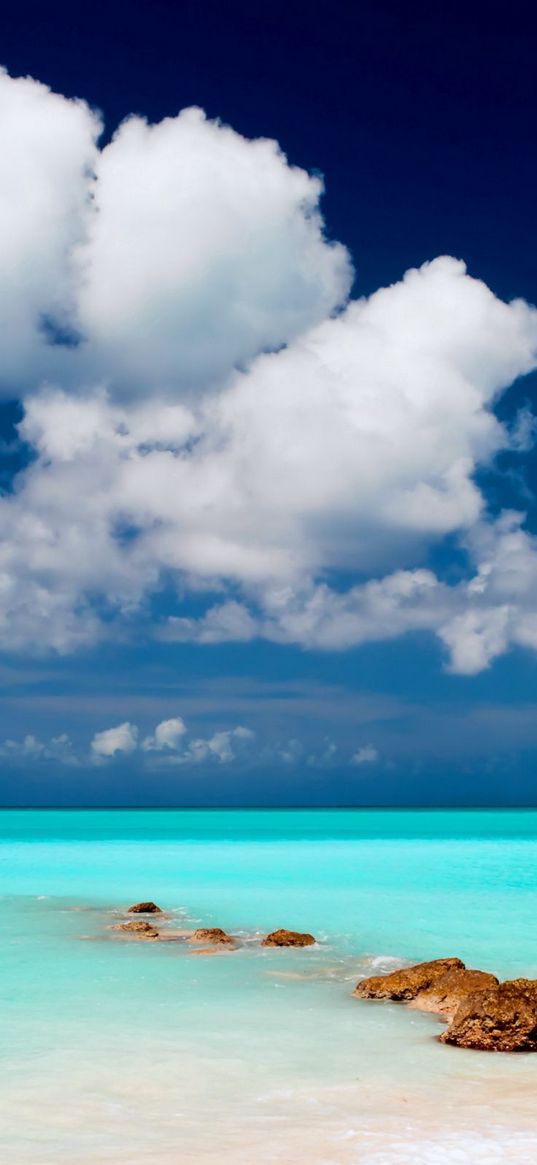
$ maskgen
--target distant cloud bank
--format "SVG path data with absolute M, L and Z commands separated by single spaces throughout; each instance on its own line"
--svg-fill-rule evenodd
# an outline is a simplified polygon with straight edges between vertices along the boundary
M 25 401 L 20 433 L 33 454 L 12 495 L 0 498 L 0 624 L 4 649 L 14 652 L 73 652 L 117 631 L 206 644 L 262 638 L 312 649 L 338 650 L 419 630 L 437 635 L 452 672 L 477 674 L 514 644 L 537 650 L 537 543 L 517 511 L 490 518 L 475 473 L 505 449 L 525 451 L 535 438 L 535 422 L 526 410 L 510 431 L 493 413 L 500 392 L 537 366 L 537 311 L 520 299 L 506 305 L 453 258 L 439 257 L 367 299 L 349 300 L 353 269 L 345 247 L 327 240 L 320 211 L 321 181 L 288 163 L 275 142 L 246 139 L 193 108 L 153 126 L 136 116 L 127 120 L 104 149 L 98 149 L 101 121 L 84 102 L 67 99 L 30 79 L 14 79 L 0 72 L 0 144 L 4 175 L 0 180 L 0 391 Z M 240 727 L 193 741 L 180 718 L 163 722 L 143 741 L 128 721 L 96 734 L 90 752 L 99 761 L 137 751 L 162 763 L 194 763 L 213 757 L 224 763 L 246 739 Z M 457 582 L 448 582 L 422 563 L 449 536 L 465 564 Z M 165 582 L 178 592 L 173 615 L 151 614 L 151 601 Z M 375 745 L 363 744 L 353 756 L 356 767 L 376 762 Z M 206 596 L 202 614 L 193 617 L 187 604 L 190 594 Z M 293 741 L 281 749 L 293 758 Z
M 79 765 L 100 764 L 127 757 L 139 751 L 150 767 L 177 765 L 195 765 L 213 761 L 223 764 L 229 764 L 237 759 L 238 755 L 253 744 L 256 735 L 251 729 L 241 726 L 215 732 L 207 738 L 187 737 L 187 729 L 182 718 L 160 722 L 155 728 L 153 735 L 145 738 L 140 747 L 138 726 L 127 721 L 95 733 L 90 743 L 89 750 L 75 752 L 72 742 L 65 733 L 45 743 L 32 734 L 28 734 L 20 740 L 7 739 L 0 743 L 0 756 L 11 760 L 54 761 L 61 763 Z
M 371 744 L 360 747 L 354 754 L 341 750 L 334 741 L 326 738 L 317 752 L 307 752 L 301 741 L 294 739 L 281 744 L 274 742 L 258 747 L 256 731 L 242 725 L 216 730 L 203 737 L 192 735 L 181 716 L 158 723 L 152 734 L 141 739 L 138 725 L 126 721 L 97 732 L 93 736 L 88 747 L 76 749 L 68 735 L 64 733 L 44 742 L 31 732 L 20 739 L 7 739 L 0 743 L 0 757 L 12 762 L 52 762 L 79 767 L 99 766 L 135 757 L 144 768 L 205 767 L 212 764 L 228 766 L 236 762 L 252 767 L 259 763 L 263 766 L 330 769 L 379 762 L 379 751 Z

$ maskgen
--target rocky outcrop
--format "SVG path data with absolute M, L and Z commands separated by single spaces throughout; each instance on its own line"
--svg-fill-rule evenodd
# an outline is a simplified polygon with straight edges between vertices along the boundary
M 442 974 L 427 988 L 418 992 L 414 999 L 410 1001 L 409 1006 L 422 1011 L 436 1013 L 447 1019 L 452 1019 L 461 1003 L 468 995 L 498 985 L 498 979 L 494 975 L 484 971 L 467 969 L 454 969 Z
M 229 935 L 221 928 L 216 927 L 212 928 L 200 928 L 194 931 L 189 940 L 194 943 L 207 943 L 213 945 L 234 945 L 235 941 L 233 937 Z
M 146 901 L 131 905 L 128 909 L 128 913 L 141 914 L 149 914 L 162 913 L 161 908 L 152 901 Z
M 147 921 L 139 920 L 133 920 L 124 923 L 116 924 L 112 929 L 122 932 L 133 938 L 140 939 L 149 939 L 151 940 L 160 938 L 158 930 Z
M 505 981 L 504 986 L 508 986 L 514 988 L 519 988 L 526 994 L 537 999 L 537 980 L 533 979 L 532 980 L 523 977 L 512 980 Z
M 456 970 L 465 970 L 464 964 L 459 958 L 454 957 L 434 960 L 398 970 L 385 975 L 369 977 L 360 981 L 357 985 L 353 993 L 355 997 L 369 999 L 387 999 L 399 1001 L 407 1001 L 415 998 L 419 992 L 426 990 L 444 974 Z
M 263 940 L 261 945 L 265 947 L 303 947 L 315 944 L 316 940 L 311 934 L 307 933 L 296 932 L 284 929 L 280 929 L 268 934 Z
M 502 983 L 470 995 L 462 1001 L 446 1031 L 439 1037 L 441 1042 L 463 1048 L 499 1052 L 537 1052 L 537 981 L 519 979 Z

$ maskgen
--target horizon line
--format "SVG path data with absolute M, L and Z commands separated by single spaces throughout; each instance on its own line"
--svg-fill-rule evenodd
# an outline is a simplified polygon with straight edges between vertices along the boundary
M 314 805 L 302 804 L 278 805 L 250 804 L 232 805 L 179 805 L 175 804 L 159 805 L 108 805 L 104 804 L 64 805 L 23 804 L 19 805 L 0 805 L 0 812 L 10 811 L 173 811 L 292 811 L 368 811 L 372 810 L 401 811 L 444 811 L 448 810 L 467 811 L 506 811 L 537 810 L 537 803 L 505 804 L 421 804 L 414 805 L 382 804 L 360 805 L 340 804 Z

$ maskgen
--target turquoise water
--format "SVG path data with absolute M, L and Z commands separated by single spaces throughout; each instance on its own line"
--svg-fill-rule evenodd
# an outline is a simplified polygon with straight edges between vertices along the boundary
M 537 975 L 537 811 L 21 811 L 0 811 L 0 917 L 3 931 L 0 976 L 3 1034 L 0 1056 L 4 1103 L 0 1126 L 1 1159 L 33 1165 L 120 1162 L 136 1165 L 207 1162 L 363 1165 L 514 1161 L 533 1165 L 537 1157 L 537 1057 L 493 1057 L 441 1047 L 433 1038 L 442 1029 L 435 1019 L 397 1006 L 358 1002 L 350 995 L 359 976 L 408 961 L 455 954 L 500 976 Z M 111 928 L 131 901 L 153 897 L 169 914 L 169 929 L 217 924 L 242 937 L 244 946 L 234 953 L 199 958 L 186 943 L 145 944 L 119 941 Z M 320 941 L 304 952 L 261 949 L 255 936 L 280 926 L 311 930 Z

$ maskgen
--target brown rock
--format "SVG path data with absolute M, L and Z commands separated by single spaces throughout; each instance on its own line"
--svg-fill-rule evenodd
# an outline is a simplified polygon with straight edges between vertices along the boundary
M 353 995 L 358 998 L 404 1000 L 414 999 L 419 992 L 428 988 L 445 973 L 454 970 L 465 970 L 464 964 L 457 958 L 444 958 L 422 963 L 395 971 L 385 975 L 368 977 L 357 984 Z
M 145 914 L 162 913 L 161 908 L 152 901 L 147 901 L 145 902 L 141 902 L 133 905 L 128 908 L 128 913 L 140 914 L 141 913 Z
M 141 920 L 133 920 L 128 922 L 115 925 L 112 929 L 126 933 L 134 938 L 143 939 L 159 939 L 159 933 L 157 929 L 148 922 Z
M 502 983 L 471 995 L 462 1001 L 448 1028 L 440 1037 L 440 1042 L 464 1048 L 500 1052 L 537 1052 L 537 985 L 535 981 L 519 979 Z
M 303 947 L 315 944 L 316 940 L 311 934 L 296 932 L 284 929 L 280 929 L 268 934 L 263 940 L 261 945 L 265 947 Z
M 522 990 L 526 993 L 536 997 L 537 999 L 537 980 L 530 980 L 526 978 L 517 978 L 517 979 L 505 981 L 504 986 L 508 986 L 518 988 Z
M 427 988 L 418 992 L 415 998 L 410 1002 L 409 1007 L 423 1011 L 437 1013 L 448 1019 L 452 1019 L 461 1003 L 468 995 L 498 984 L 498 979 L 492 974 L 479 970 L 455 969 L 444 973 L 439 977 Z
M 223 929 L 217 927 L 213 928 L 200 928 L 194 931 L 189 941 L 197 943 L 200 942 L 216 945 L 227 945 L 235 943 L 233 937 L 228 935 Z

